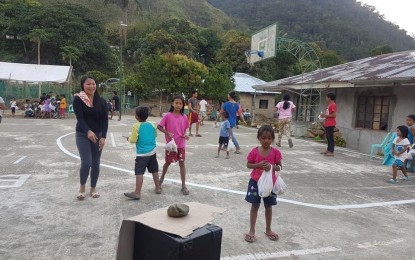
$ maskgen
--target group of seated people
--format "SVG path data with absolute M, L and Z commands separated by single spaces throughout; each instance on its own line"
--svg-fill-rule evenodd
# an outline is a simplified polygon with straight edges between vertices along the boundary
M 66 100 L 65 95 L 56 96 L 56 97 L 49 94 L 47 95 L 44 93 L 38 100 L 34 100 L 32 104 L 30 99 L 25 99 L 24 110 L 24 117 L 27 118 L 65 118 L 66 108 Z

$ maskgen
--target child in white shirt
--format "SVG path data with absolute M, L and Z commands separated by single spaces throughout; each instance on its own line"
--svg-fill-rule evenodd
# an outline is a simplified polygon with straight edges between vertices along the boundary
M 394 139 L 392 149 L 392 153 L 395 157 L 395 161 L 392 166 L 393 174 L 393 178 L 388 181 L 389 183 L 396 184 L 397 182 L 396 177 L 397 179 L 397 173 L 398 169 L 401 170 L 404 175 L 404 180 L 410 180 L 410 178 L 407 174 L 406 169 L 404 163 L 407 157 L 407 148 L 409 147 L 410 143 L 408 139 L 407 140 L 408 132 L 408 127 L 403 125 L 397 127 L 397 137 Z

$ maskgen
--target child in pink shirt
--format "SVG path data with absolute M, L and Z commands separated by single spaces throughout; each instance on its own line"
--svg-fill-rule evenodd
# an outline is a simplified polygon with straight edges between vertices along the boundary
M 291 137 L 291 126 L 292 114 L 295 110 L 296 107 L 290 99 L 290 95 L 288 94 L 284 94 L 283 97 L 283 101 L 279 102 L 276 106 L 275 110 L 277 111 L 279 115 L 279 119 L 278 124 L 279 128 L 277 146 L 281 147 L 281 146 L 282 135 L 285 134 L 287 136 L 288 140 L 289 147 L 291 148 L 293 147 L 293 143 Z
M 272 146 L 272 144 L 275 140 L 275 135 L 272 127 L 268 125 L 263 125 L 258 131 L 257 138 L 261 145 L 252 149 L 247 158 L 247 168 L 252 169 L 251 175 L 245 200 L 251 204 L 250 219 L 250 228 L 249 232 L 245 234 L 245 241 L 250 242 L 256 242 L 255 229 L 258 211 L 261 203 L 261 198 L 258 192 L 258 182 L 263 172 L 272 170 L 273 183 L 275 184 L 277 177 L 275 172 L 282 170 L 282 155 L 280 151 Z M 272 206 L 277 205 L 277 195 L 272 192 L 270 196 L 262 198 L 264 203 L 266 226 L 265 235 L 272 241 L 278 240 L 278 234 L 272 231 L 271 227 L 272 215 Z
M 184 115 L 184 106 L 185 102 L 182 96 L 175 96 L 172 101 L 171 107 L 168 113 L 164 115 L 157 128 L 165 134 L 166 143 L 170 142 L 173 138 L 177 146 L 177 152 L 165 151 L 165 162 L 160 180 L 160 186 L 163 182 L 164 178 L 171 163 L 179 161 L 180 170 L 180 174 L 182 183 L 182 187 L 181 191 L 184 195 L 188 195 L 189 193 L 185 183 L 186 168 L 185 167 L 185 148 L 186 142 L 190 138 L 186 135 L 186 131 L 189 127 L 189 122 L 186 115 Z

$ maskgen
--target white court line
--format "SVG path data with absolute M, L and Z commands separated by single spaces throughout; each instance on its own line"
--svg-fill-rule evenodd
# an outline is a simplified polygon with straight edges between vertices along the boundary
M 0 189 L 3 188 L 16 188 L 21 187 L 24 183 L 30 176 L 29 174 L 24 174 L 22 175 L 6 175 L 0 176 L 1 183 L 2 182 L 6 182 L 16 181 L 12 184 L 8 185 L 0 185 Z M 12 178 L 10 179 L 2 179 L 4 178 Z
M 278 196 L 277 201 L 284 202 L 296 205 L 314 208 L 321 209 L 337 210 L 350 209 L 368 208 L 377 207 L 381 207 L 393 205 L 399 205 L 406 204 L 415 203 L 415 199 L 394 201 L 381 202 L 358 204 L 334 205 L 333 206 L 327 205 L 307 203 L 291 200 L 279 198 Z M 186 182 L 187 185 L 201 188 L 219 191 L 235 194 L 243 195 L 247 192 L 216 187 L 194 183 Z M 74 132 L 67 134 L 60 137 L 56 141 L 59 148 L 67 155 L 77 159 L 81 159 L 77 156 L 68 151 L 62 144 L 61 139 L 69 135 L 74 134 Z M 100 163 L 100 166 L 128 173 L 134 175 L 134 171 L 128 170 L 110 165 Z M 169 181 L 175 183 L 181 184 L 181 181 L 166 178 L 165 181 Z M 145 175 L 145 177 L 151 178 L 153 177 L 149 175 Z
M 22 157 L 15 161 L 13 164 L 18 164 L 19 163 L 27 157 L 28 156 L 22 156 Z
M 114 147 L 116 147 L 115 141 L 113 133 L 110 133 L 112 145 Z
M 223 257 L 219 258 L 222 260 L 252 260 L 250 259 L 261 260 L 272 259 L 286 257 L 297 256 L 301 256 L 315 254 L 319 254 L 333 252 L 337 252 L 341 251 L 340 249 L 333 247 L 326 247 L 324 248 L 309 249 L 299 250 L 285 251 L 269 253 L 270 252 L 264 252 L 252 254 L 241 255 L 237 256 Z

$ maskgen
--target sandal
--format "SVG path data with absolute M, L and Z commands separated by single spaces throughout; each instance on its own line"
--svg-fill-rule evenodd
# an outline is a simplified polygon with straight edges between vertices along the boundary
M 89 193 L 89 195 L 93 198 L 99 198 L 100 196 L 101 195 L 97 192 L 92 192 L 94 193 Z
M 264 232 L 265 234 L 270 240 L 275 241 L 279 239 L 279 238 L 278 234 L 277 234 L 273 232 L 268 233 Z
M 202 137 L 202 135 L 198 134 L 194 135 L 197 137 Z
M 79 192 L 78 196 L 77 197 L 78 200 L 84 200 L 85 199 L 85 195 L 84 192 Z
M 245 234 L 244 236 L 244 240 L 247 242 L 252 243 L 256 241 L 255 235 Z
M 140 200 L 141 198 L 141 196 L 136 194 L 135 192 L 131 192 L 127 193 L 124 193 L 125 196 L 131 199 L 136 200 Z
M 189 195 L 190 192 L 189 191 L 187 188 L 188 187 L 182 187 L 181 191 L 183 195 Z

